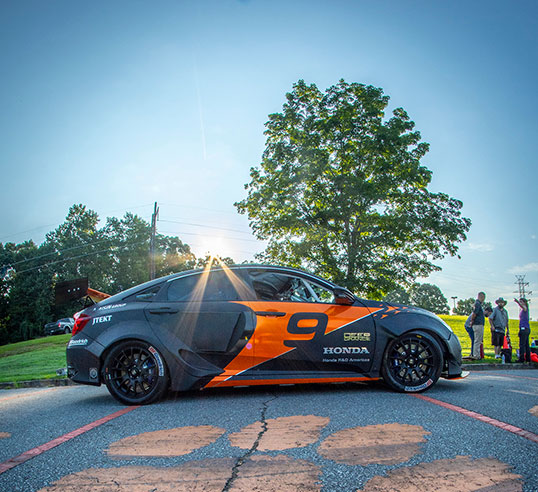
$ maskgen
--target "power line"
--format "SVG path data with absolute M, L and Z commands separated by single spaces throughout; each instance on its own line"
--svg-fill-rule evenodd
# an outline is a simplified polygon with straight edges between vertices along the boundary
M 92 242 L 85 243 L 81 245 L 71 247 L 60 250 L 56 250 L 52 252 L 21 260 L 8 264 L 2 266 L 4 267 L 12 267 L 19 264 L 34 260 L 39 259 L 58 254 L 61 254 L 68 251 L 79 249 L 89 246 L 100 244 L 110 241 L 111 238 Z
M 113 253 L 112 249 L 119 249 L 130 248 L 135 245 L 146 243 L 147 241 L 143 240 L 145 241 L 141 241 L 124 245 L 117 246 L 113 246 L 109 248 L 88 253 L 51 262 L 43 264 L 20 271 L 16 271 L 16 274 L 20 274 L 39 269 L 48 267 L 57 264 L 64 263 L 69 261 L 86 257 L 105 252 Z
M 199 210 L 203 210 L 218 213 L 224 214 L 228 214 L 236 216 L 238 215 L 238 212 L 233 212 L 220 209 L 215 209 L 209 208 L 190 205 L 185 204 L 181 204 L 166 202 L 168 203 L 161 203 L 161 205 L 174 206 L 172 207 L 189 208 Z
M 210 229 L 215 229 L 246 234 L 250 235 L 251 233 L 250 231 L 246 231 L 242 230 L 215 226 L 207 224 L 194 223 L 188 222 L 165 219 L 159 219 L 160 222 L 174 223 L 178 224 L 194 226 L 198 227 L 202 227 Z
M 525 288 L 529 286 L 529 282 L 525 282 L 525 276 L 527 275 L 515 275 L 516 277 L 516 282 L 515 282 L 518 286 L 518 291 L 514 292 L 519 294 L 519 298 L 526 298 L 526 295 L 528 295 L 532 294 L 532 291 L 529 291 L 525 292 Z
M 198 233 L 178 231 L 162 231 L 163 233 L 168 234 L 174 234 L 178 236 L 181 235 L 190 235 L 198 237 L 210 237 L 215 238 L 222 237 L 222 238 L 234 240 L 239 241 L 243 241 L 259 243 L 262 241 L 246 238 L 240 238 L 229 236 L 210 236 Z
M 155 252 L 156 230 L 156 225 L 159 213 L 159 209 L 156 201 L 154 204 L 154 210 L 152 215 L 151 224 L 150 250 L 150 280 L 155 280 Z
M 4 239 L 12 237 L 21 235 L 26 233 L 35 231 L 50 227 L 56 226 L 56 222 L 55 224 L 50 224 L 41 226 L 27 230 L 15 233 L 10 234 L 6 236 L 0 237 L 0 242 Z

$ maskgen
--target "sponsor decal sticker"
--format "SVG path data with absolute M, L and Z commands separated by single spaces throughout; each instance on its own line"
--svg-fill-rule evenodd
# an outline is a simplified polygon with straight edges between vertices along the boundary
M 352 332 L 347 332 L 345 333 L 344 334 L 344 341 L 362 341 L 367 342 L 371 341 L 371 334 L 368 332 L 360 332 L 356 333 Z
M 426 388 L 433 384 L 433 382 L 430 378 L 428 381 L 421 385 L 416 387 L 412 387 L 408 386 L 404 387 L 404 391 L 409 392 L 416 392 Z
M 113 315 L 108 315 L 106 316 L 102 316 L 94 318 L 93 317 L 92 325 L 108 322 L 111 320 L 112 316 Z
M 369 351 L 367 347 L 323 347 L 323 355 L 332 355 L 353 354 L 369 354 Z
M 159 376 L 163 376 L 164 374 L 164 368 L 162 360 L 157 350 L 151 346 L 147 349 L 153 354 L 157 362 L 159 374 Z
M 70 348 L 76 346 L 85 346 L 89 343 L 88 339 L 71 339 L 68 344 L 68 348 Z
M 109 310 L 126 306 L 126 303 L 122 303 L 118 304 L 113 304 L 102 306 L 97 308 L 97 311 Z

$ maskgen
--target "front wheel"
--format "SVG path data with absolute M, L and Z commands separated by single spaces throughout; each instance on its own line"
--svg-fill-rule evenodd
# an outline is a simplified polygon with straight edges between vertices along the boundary
M 161 398 L 168 388 L 168 375 L 166 366 L 160 353 L 151 345 L 141 341 L 133 340 L 121 343 L 112 349 L 107 356 L 104 363 L 104 377 L 106 386 L 113 397 L 122 403 L 129 405 L 149 404 Z
M 435 384 L 439 378 L 443 367 L 443 354 L 438 342 L 431 335 L 421 332 L 408 332 L 391 341 L 388 345 L 383 358 L 382 375 L 386 383 L 395 390 L 402 392 L 419 392 L 424 391 Z

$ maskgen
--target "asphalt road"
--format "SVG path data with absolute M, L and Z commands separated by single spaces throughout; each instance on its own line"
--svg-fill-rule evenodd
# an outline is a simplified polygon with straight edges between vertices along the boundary
M 109 395 L 105 387 L 69 387 L 0 391 L 0 491 L 148 491 L 175 490 L 223 491 L 271 490 L 376 491 L 389 490 L 410 492 L 432 490 L 477 491 L 538 491 L 538 370 L 476 372 L 461 381 L 441 381 L 425 395 L 428 399 L 394 393 L 379 384 L 320 385 L 221 389 L 170 395 L 164 402 L 132 409 L 118 404 Z M 112 414 L 112 419 L 68 436 L 60 444 L 54 440 Z M 124 408 L 127 413 L 113 415 Z M 445 409 L 443 402 L 454 405 Z

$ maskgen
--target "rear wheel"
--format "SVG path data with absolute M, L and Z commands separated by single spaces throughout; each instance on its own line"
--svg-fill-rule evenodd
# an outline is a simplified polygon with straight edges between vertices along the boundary
M 168 378 L 167 369 L 161 354 L 152 346 L 145 342 L 133 340 L 121 343 L 112 349 L 107 356 L 104 363 L 105 384 L 113 397 L 122 403 L 129 405 L 146 404 L 154 402 L 163 396 L 168 387 Z
M 401 392 L 421 392 L 434 385 L 439 378 L 443 365 L 443 355 L 439 344 L 431 335 L 421 332 L 409 332 L 391 341 L 388 345 L 383 358 L 382 373 L 385 382 L 394 389 Z
M 71 329 L 68 327 L 67 326 L 64 330 L 65 335 L 66 334 L 71 333 Z

